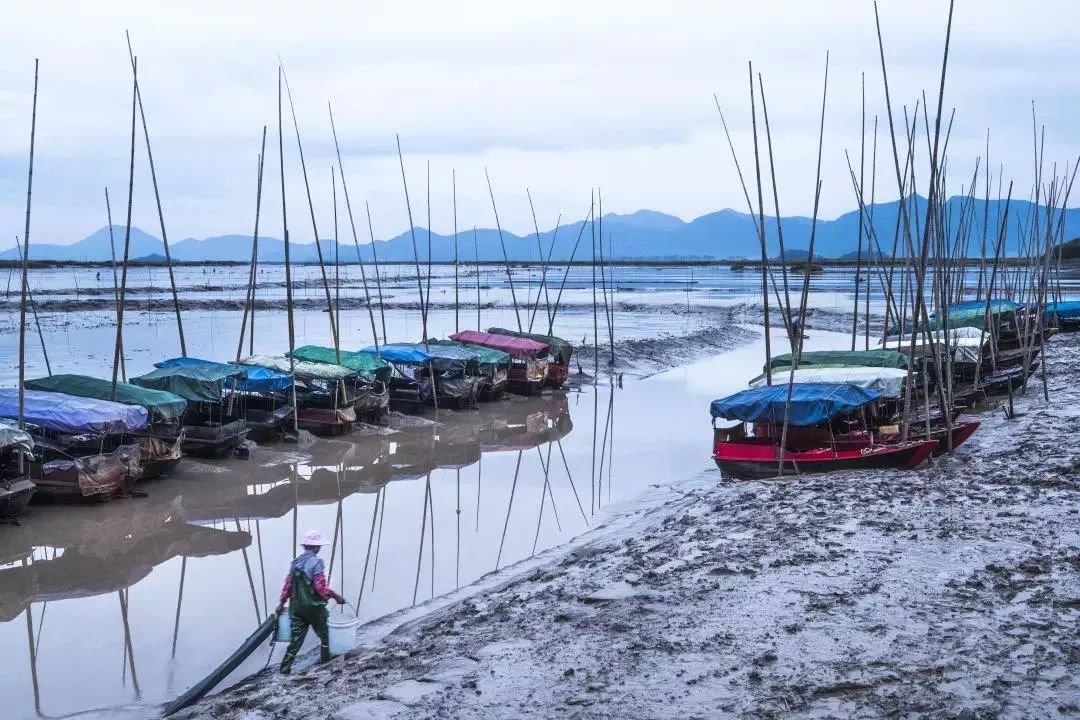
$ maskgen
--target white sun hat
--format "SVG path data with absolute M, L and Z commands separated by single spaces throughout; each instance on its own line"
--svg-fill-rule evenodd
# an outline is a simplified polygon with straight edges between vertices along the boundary
M 305 533 L 302 538 L 301 545 L 306 546 L 323 546 L 330 543 L 326 540 L 325 540 L 321 532 L 317 530 L 310 530 Z

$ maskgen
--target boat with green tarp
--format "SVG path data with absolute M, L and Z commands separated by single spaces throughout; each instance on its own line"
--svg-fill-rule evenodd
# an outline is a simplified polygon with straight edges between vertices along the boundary
M 162 366 L 148 373 L 131 379 L 132 383 L 141 387 L 170 392 L 187 400 L 189 404 L 181 427 L 183 451 L 187 454 L 205 457 L 222 457 L 235 453 L 242 453 L 248 432 L 243 396 L 233 396 L 229 394 L 230 385 L 247 379 L 243 368 L 226 364 L 193 360 L 187 362 L 162 361 Z
M 293 410 L 289 397 L 293 382 L 291 375 L 260 367 L 244 367 L 231 363 L 224 363 L 188 357 L 180 357 L 158 362 L 154 367 L 163 368 L 178 366 L 212 365 L 243 370 L 244 378 L 233 377 L 225 383 L 225 404 L 243 411 L 248 431 L 247 439 L 258 443 L 274 441 L 282 436 L 291 426 Z
M 291 374 L 294 379 L 296 422 L 298 428 L 320 435 L 333 435 L 349 432 L 358 418 L 355 406 L 357 398 L 355 390 L 358 380 L 357 372 L 341 365 L 292 359 L 286 356 L 256 355 L 241 360 L 240 364 L 245 367 L 260 367 Z
M 344 367 L 356 373 L 356 378 L 349 389 L 358 420 L 375 422 L 385 414 L 389 406 L 389 383 L 393 370 L 392 366 L 383 360 L 367 353 L 342 350 L 338 352 L 334 348 L 310 345 L 293 350 L 292 357 L 296 360 Z
M 119 382 L 113 384 L 110 380 L 75 374 L 58 374 L 26 381 L 25 385 L 28 389 L 69 395 L 142 407 L 148 412 L 149 424 L 145 432 L 138 436 L 142 469 L 141 479 L 152 479 L 166 475 L 178 464 L 182 455 L 183 421 L 188 405 L 187 400 L 171 392 L 142 387 L 134 384 Z

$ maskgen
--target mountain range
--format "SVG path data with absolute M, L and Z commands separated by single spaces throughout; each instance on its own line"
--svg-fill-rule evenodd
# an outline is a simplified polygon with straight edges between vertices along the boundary
M 607 259 L 625 260 L 752 259 L 761 257 L 753 216 L 727 208 L 689 221 L 648 209 L 629 214 L 609 214 L 602 217 L 603 253 Z M 459 233 L 458 253 L 462 260 L 502 261 L 503 248 L 511 261 L 536 261 L 549 252 L 555 231 L 540 232 L 539 245 L 535 234 L 523 236 L 487 229 Z M 173 261 L 250 261 L 252 236 L 229 234 L 202 239 L 188 238 L 169 244 Z M 111 258 L 109 230 L 106 226 L 71 244 L 30 244 L 30 258 L 43 261 L 107 261 Z M 815 258 L 841 258 L 854 254 L 858 241 L 859 213 L 857 209 L 832 220 L 818 220 L 815 233 Z M 770 257 L 779 252 L 777 228 L 782 228 L 786 249 L 804 259 L 813 225 L 810 217 L 786 216 L 778 222 L 774 216 L 764 217 Z M 381 262 L 413 262 L 415 251 L 423 262 L 428 258 L 428 230 L 419 227 L 386 240 L 376 241 L 374 248 Z M 558 261 L 592 258 L 592 229 L 580 221 L 559 228 L 552 258 Z M 970 215 L 969 256 L 981 254 L 984 215 L 990 226 L 987 255 L 993 255 L 993 239 L 1004 202 L 975 200 Z M 889 256 L 901 209 L 898 200 L 869 207 L 882 254 Z M 1020 224 L 1027 229 L 1034 203 L 1013 200 L 1008 227 L 1005 250 L 1010 255 L 1018 254 Z M 136 260 L 165 255 L 160 239 L 133 226 L 128 257 Z M 431 232 L 431 259 L 437 262 L 454 260 L 454 236 Z M 259 261 L 283 262 L 285 244 L 276 237 L 259 237 Z M 319 260 L 315 242 L 300 242 L 295 237 L 290 244 L 290 260 L 303 263 Z M 964 197 L 952 197 L 945 204 L 953 233 L 959 225 Z M 1065 212 L 1065 238 L 1080 236 L 1080 208 Z M 358 250 L 353 243 L 342 240 L 339 250 L 343 262 L 355 262 Z M 112 226 L 118 260 L 122 256 L 125 227 Z M 334 241 L 326 239 L 319 242 L 326 261 L 334 259 Z M 373 261 L 373 245 L 362 240 L 358 249 L 365 262 Z M 917 197 L 914 204 L 918 218 L 925 218 L 926 199 Z M 0 252 L 0 260 L 19 260 L 16 248 Z M 914 238 L 919 238 L 915 215 L 910 215 Z

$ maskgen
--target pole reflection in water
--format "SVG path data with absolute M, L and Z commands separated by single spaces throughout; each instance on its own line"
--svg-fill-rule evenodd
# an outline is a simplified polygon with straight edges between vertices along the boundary
M 0 681 L 0 691 L 17 698 L 15 717 L 71 714 L 93 708 L 138 707 L 135 717 L 153 717 L 156 706 L 199 680 L 228 656 L 276 604 L 277 593 L 304 530 L 319 529 L 333 539 L 326 558 L 331 586 L 352 598 L 363 622 L 463 587 L 486 573 L 520 561 L 584 532 L 610 492 L 614 423 L 613 390 L 599 403 L 602 388 L 530 398 L 511 398 L 468 411 L 439 410 L 438 418 L 394 416 L 390 428 L 367 428 L 333 439 L 303 438 L 300 444 L 258 447 L 248 462 L 184 460 L 175 476 L 144 484 L 148 496 L 95 507 L 35 507 L 20 526 L 0 535 L 0 605 L 0 640 L 12 641 L 10 621 L 25 613 L 30 684 L 9 674 Z M 570 403 L 599 429 L 599 412 L 606 418 L 598 446 L 573 433 Z M 593 466 L 592 513 L 586 513 L 575 479 L 587 462 Z M 261 668 L 268 660 L 266 650 L 258 650 L 222 686 Z M 99 653 L 112 647 L 122 659 L 121 673 L 111 674 Z M 119 622 L 111 621 L 100 601 L 109 596 L 120 606 Z M 475 483 L 462 479 L 462 470 L 476 466 Z M 602 470 L 607 469 L 608 494 L 599 495 Z M 451 518 L 454 550 L 445 552 Z M 461 533 L 470 511 L 474 533 Z M 48 602 L 49 637 L 41 632 Z M 379 578 L 380 562 L 396 570 Z M 501 512 L 482 514 L 486 507 L 504 508 Z M 579 402 L 592 391 L 594 403 Z M 414 564 L 411 574 L 397 571 Z M 75 678 L 66 668 L 80 667 Z

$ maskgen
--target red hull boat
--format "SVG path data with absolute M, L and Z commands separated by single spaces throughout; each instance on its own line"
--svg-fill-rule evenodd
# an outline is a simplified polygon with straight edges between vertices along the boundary
M 894 468 L 909 469 L 916 467 L 926 460 L 938 445 L 938 440 L 915 440 L 883 445 L 867 445 L 860 448 L 841 448 L 824 447 L 805 450 L 786 450 L 783 454 L 783 474 L 790 475 L 850 470 Z M 723 433 L 719 433 L 714 448 L 714 460 L 724 474 L 741 479 L 758 479 L 778 476 L 780 468 L 779 445 L 771 438 L 747 438 L 736 441 L 721 440 Z

